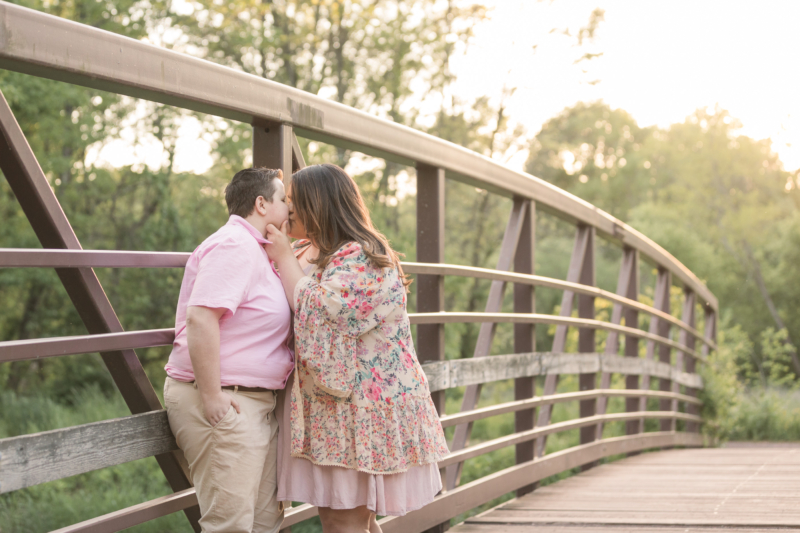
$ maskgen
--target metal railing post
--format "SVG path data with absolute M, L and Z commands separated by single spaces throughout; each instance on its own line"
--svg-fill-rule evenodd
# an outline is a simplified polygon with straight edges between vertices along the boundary
M 283 170 L 285 188 L 289 186 L 293 169 L 293 146 L 295 142 L 292 126 L 284 123 L 260 121 L 253 124 L 252 140 L 253 144 L 253 167 L 264 167 Z
M 443 169 L 420 164 L 417 167 L 417 230 L 416 261 L 422 263 L 444 263 L 445 226 L 445 173 Z M 444 276 L 436 275 L 418 275 L 416 281 L 416 302 L 417 312 L 444 312 Z M 444 324 L 417 325 L 417 351 L 420 362 L 439 361 L 445 358 Z M 431 394 L 440 416 L 445 415 L 445 391 L 436 391 Z
M 625 246 L 619 275 L 616 294 L 632 300 L 638 300 L 639 290 L 639 261 L 638 250 Z M 621 324 L 623 319 L 627 327 L 638 328 L 638 311 L 620 304 L 614 304 L 610 323 Z M 604 353 L 608 355 L 617 355 L 619 351 L 620 334 L 611 330 L 607 337 Z M 638 357 L 639 346 L 637 337 L 626 335 L 625 340 L 625 355 L 629 357 Z M 627 375 L 626 380 L 626 389 L 639 389 L 639 375 Z M 626 398 L 626 412 L 634 412 L 639 410 L 639 398 Z M 602 372 L 600 389 L 609 389 L 611 384 L 611 372 Z M 635 434 L 639 432 L 639 421 L 627 421 L 626 426 L 626 434 Z M 597 414 L 605 414 L 607 410 L 608 398 L 602 397 L 598 399 Z M 601 439 L 604 426 L 602 422 L 597 425 L 596 439 Z
M 595 264 L 596 233 L 595 228 L 591 227 L 588 234 L 588 239 L 579 281 L 583 285 L 596 285 Z M 578 353 L 593 353 L 597 352 L 595 329 L 579 328 L 578 347 Z M 578 298 L 578 314 L 579 318 L 595 319 L 595 297 L 581 294 Z M 579 390 L 584 391 L 596 388 L 596 372 L 579 373 Z M 594 416 L 596 413 L 597 399 L 579 401 L 579 414 L 581 418 Z M 592 442 L 596 439 L 596 427 L 588 427 L 580 428 L 580 444 L 586 444 Z M 583 466 L 582 471 L 593 467 L 596 463 L 590 463 Z
M 530 274 L 535 274 L 536 218 L 535 203 L 528 200 L 528 206 L 523 221 L 514 261 L 514 270 L 519 273 Z M 536 351 L 535 344 L 536 337 L 535 324 L 514 324 L 514 353 L 530 353 Z M 514 313 L 536 313 L 535 292 L 533 285 L 514 284 Z M 533 397 L 535 393 L 535 377 L 525 377 L 515 379 L 515 400 L 521 400 Z M 515 433 L 533 429 L 535 422 L 535 409 L 515 412 Z M 535 458 L 534 447 L 534 441 L 516 445 L 515 455 L 517 464 L 531 461 Z M 535 483 L 521 488 L 516 491 L 517 497 L 523 496 L 535 489 Z
M 566 281 L 577 283 L 581 281 L 587 256 L 592 254 L 594 247 L 594 240 L 595 228 L 578 223 L 576 231 L 576 235 Z M 556 329 L 551 350 L 555 354 L 564 352 L 568 330 L 567 326 L 558 325 Z M 563 293 L 560 311 L 560 316 L 565 317 L 571 316 L 573 307 L 575 294 L 565 289 Z M 555 374 L 548 374 L 545 378 L 543 395 L 553 395 L 556 390 L 559 376 Z M 547 405 L 540 408 L 536 426 L 549 425 L 553 406 Z M 546 437 L 542 437 L 536 440 L 535 448 L 536 458 L 544 455 L 546 443 Z
M 696 294 L 690 289 L 686 288 L 684 291 L 684 300 L 682 312 L 682 321 L 694 329 L 696 321 Z M 685 353 L 681 350 L 677 350 L 675 368 L 679 371 L 686 371 L 690 368 L 694 371 L 695 363 L 694 358 Z M 695 349 L 695 339 L 693 335 L 689 335 L 686 330 L 681 329 L 679 335 L 679 342 L 691 350 Z M 672 392 L 680 392 L 681 385 L 676 382 L 672 382 Z M 679 404 L 677 400 L 672 400 L 671 410 L 675 411 L 679 411 Z M 673 431 L 677 429 L 677 420 L 673 419 L 671 426 Z
M 511 269 L 519 240 L 528 203 L 519 198 L 515 198 L 511 213 L 504 234 L 497 266 L 497 270 L 507 271 Z M 496 328 L 496 323 L 482 323 L 472 358 L 484 357 L 489 355 Z M 506 281 L 492 281 L 485 309 L 485 313 L 496 313 L 500 311 L 502 305 L 503 295 L 506 285 Z M 466 446 L 472 427 L 472 423 L 457 425 L 454 434 L 451 451 L 459 450 Z M 461 411 L 473 410 L 477 404 L 481 389 L 481 385 L 471 385 L 466 388 L 462 402 Z M 463 462 L 447 467 L 446 484 L 449 491 L 458 485 L 463 466 Z

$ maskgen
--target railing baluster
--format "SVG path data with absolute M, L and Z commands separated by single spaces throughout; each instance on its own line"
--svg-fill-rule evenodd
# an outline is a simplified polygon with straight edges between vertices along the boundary
M 654 308 L 665 313 L 669 313 L 670 305 L 670 297 L 671 275 L 666 269 L 660 268 L 658 270 L 654 294 Z M 662 336 L 667 338 L 669 331 L 669 323 L 660 319 L 656 316 L 651 316 L 649 329 L 649 333 Z M 656 343 L 649 339 L 646 346 L 646 359 L 651 360 L 655 359 Z M 642 389 L 646 390 L 650 390 L 651 378 L 648 374 L 642 377 Z M 666 353 L 666 363 L 670 364 L 669 355 L 669 347 L 658 344 L 658 350 L 660 354 Z M 640 399 L 640 411 L 646 411 L 646 397 Z M 639 423 L 639 433 L 645 432 L 644 423 L 644 418 Z M 663 410 L 666 409 L 664 400 L 661 400 L 659 409 Z M 659 357 L 660 362 L 664 360 L 664 357 Z M 660 383 L 665 380 L 660 379 Z M 659 390 L 664 390 L 663 387 Z
M 530 274 L 535 274 L 536 218 L 535 203 L 528 201 L 528 206 L 523 221 L 514 261 L 514 270 L 519 273 Z M 536 337 L 535 324 L 514 324 L 514 353 L 530 353 L 536 351 L 535 343 Z M 514 284 L 514 313 L 536 313 L 534 287 L 530 285 Z M 515 379 L 515 400 L 523 400 L 535 396 L 535 377 L 524 377 Z M 532 429 L 535 423 L 535 409 L 515 412 L 515 431 L 520 432 Z M 520 464 L 534 459 L 534 441 L 516 445 L 516 463 Z M 517 490 L 515 494 L 519 497 L 532 491 L 536 485 L 528 485 Z
M 516 197 L 514 203 L 504 235 L 501 247 L 497 270 L 510 270 L 519 240 L 528 203 Z M 481 325 L 473 356 L 475 358 L 489 356 L 496 327 L 496 323 L 485 323 Z M 495 313 L 500 312 L 506 281 L 493 281 L 490 290 L 485 309 L 487 313 Z M 457 426 L 454 435 L 451 450 L 457 450 L 466 446 L 472 427 L 471 423 Z M 474 409 L 477 404 L 481 389 L 481 385 L 467 386 L 461 406 L 462 411 Z M 458 485 L 463 463 L 447 467 L 447 489 L 451 490 Z
M 588 249 L 594 247 L 594 228 L 580 224 L 577 227 L 575 241 L 567 276 L 567 281 L 580 284 Z M 551 351 L 555 353 L 564 352 L 568 330 L 568 327 L 559 325 L 556 329 Z M 566 317 L 571 316 L 573 307 L 574 293 L 565 290 L 562 297 L 560 316 Z M 548 375 L 545 379 L 543 395 L 551 395 L 555 393 L 558 382 L 558 375 Z M 550 423 L 552 406 L 543 406 L 539 411 L 537 426 L 543 426 Z M 535 446 L 536 457 L 541 457 L 545 452 L 546 438 L 537 439 Z
M 695 327 L 696 317 L 696 294 L 690 289 L 686 288 L 684 291 L 684 302 L 682 312 L 682 321 L 691 327 Z M 677 349 L 676 356 L 676 369 L 680 371 L 688 371 L 689 365 L 694 362 L 694 358 L 686 356 L 683 351 Z M 693 351 L 695 347 L 695 340 L 693 336 L 687 334 L 686 330 L 681 330 L 679 334 L 679 342 Z M 680 385 L 676 382 L 672 382 L 672 392 L 680 392 Z M 679 407 L 678 400 L 672 400 L 672 410 L 677 412 Z M 676 431 L 676 420 L 672 420 L 672 429 Z
M 589 232 L 587 245 L 579 282 L 585 285 L 596 285 L 595 263 L 596 233 L 592 227 Z M 594 329 L 586 328 L 579 328 L 578 353 L 596 353 L 596 333 Z M 578 318 L 595 319 L 595 297 L 587 295 L 578 295 Z M 596 388 L 597 372 L 579 373 L 579 390 L 584 391 Z M 596 415 L 597 400 L 592 399 L 579 402 L 579 415 L 582 418 Z M 580 429 L 580 444 L 586 444 L 594 441 L 596 437 L 596 427 L 587 426 Z M 593 467 L 595 463 L 589 463 L 582 466 L 582 471 Z
M 623 251 L 623 256 L 618 281 L 616 294 L 630 299 L 637 300 L 639 291 L 639 262 L 638 251 L 626 246 Z M 624 316 L 626 327 L 638 327 L 638 311 L 616 303 L 613 308 L 611 322 L 620 325 Z M 614 331 L 609 331 L 607 337 L 605 353 L 611 355 L 618 355 L 620 334 Z M 638 338 L 628 335 L 625 339 L 625 355 L 631 357 L 638 357 Z M 629 375 L 626 379 L 626 389 L 639 389 L 639 376 Z M 639 401 L 635 398 L 626 398 L 626 412 L 639 411 Z M 602 372 L 600 389 L 606 389 L 610 388 L 611 372 Z M 602 415 L 606 413 L 608 399 L 602 396 L 598 401 L 597 414 Z M 629 422 L 626 425 L 626 434 L 632 434 L 638 433 L 638 421 Z M 600 423 L 597 427 L 596 439 L 601 439 L 604 425 Z

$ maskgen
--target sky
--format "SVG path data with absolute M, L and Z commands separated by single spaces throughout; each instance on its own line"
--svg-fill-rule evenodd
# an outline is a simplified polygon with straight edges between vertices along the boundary
M 579 101 L 602 100 L 613 107 L 627 110 L 641 126 L 657 125 L 663 127 L 682 121 L 697 108 L 719 106 L 743 122 L 741 133 L 757 139 L 770 138 L 787 170 L 800 169 L 800 1 L 680 0 L 544 0 L 488 0 L 484 3 L 492 8 L 490 19 L 477 28 L 474 41 L 464 55 L 454 59 L 452 67 L 458 77 L 453 92 L 464 97 L 501 94 L 504 86 L 517 89 L 507 101 L 508 114 L 534 135 L 549 118 Z M 573 36 L 597 6 L 605 11 L 605 21 L 601 23 L 593 42 L 577 48 L 576 39 L 550 29 L 570 28 Z M 585 52 L 604 54 L 593 61 L 573 64 Z M 515 158 L 510 164 L 522 168 L 525 156 Z
M 490 17 L 476 28 L 473 43 L 450 61 L 457 79 L 451 89 L 459 98 L 469 100 L 482 96 L 499 98 L 505 88 L 517 89 L 506 102 L 509 119 L 523 125 L 530 136 L 535 135 L 546 121 L 577 102 L 600 100 L 629 112 L 641 126 L 663 126 L 682 121 L 697 108 L 719 106 L 743 122 L 741 133 L 757 139 L 770 138 L 787 171 L 800 168 L 800 34 L 800 0 L 668 0 L 482 0 L 490 9 Z M 87 162 L 103 160 L 114 166 L 143 162 L 157 168 L 166 157 L 154 139 L 137 138 L 133 128 L 126 129 L 123 139 L 106 144 L 101 153 L 90 153 Z M 176 171 L 205 172 L 213 162 L 208 145 L 198 138 L 200 130 L 193 118 L 182 125 L 176 153 Z M 575 34 L 596 7 L 606 12 L 593 41 L 578 48 Z M 528 153 L 522 150 L 506 163 L 521 171 Z M 575 63 L 585 52 L 603 55 L 587 62 Z

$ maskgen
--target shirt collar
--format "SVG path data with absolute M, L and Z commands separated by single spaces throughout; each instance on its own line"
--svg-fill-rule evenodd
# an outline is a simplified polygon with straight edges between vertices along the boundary
M 237 215 L 230 215 L 229 219 L 226 225 L 237 225 L 242 227 L 248 231 L 256 240 L 260 244 L 272 244 L 272 242 L 265 239 L 263 235 L 251 224 L 247 220 Z

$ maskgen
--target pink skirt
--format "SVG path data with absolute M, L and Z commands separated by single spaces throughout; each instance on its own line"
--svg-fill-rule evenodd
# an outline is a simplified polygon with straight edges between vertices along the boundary
M 294 378 L 294 373 L 288 381 L 285 389 L 278 394 L 276 413 L 280 428 L 278 437 L 278 500 L 304 502 L 315 506 L 336 509 L 352 509 L 363 506 L 380 516 L 401 516 L 421 508 L 431 502 L 442 487 L 440 473 L 435 463 L 413 467 L 402 473 L 382 475 L 375 475 L 341 467 L 316 465 L 305 459 L 290 457 L 291 436 L 289 429 L 291 406 L 290 396 Z

